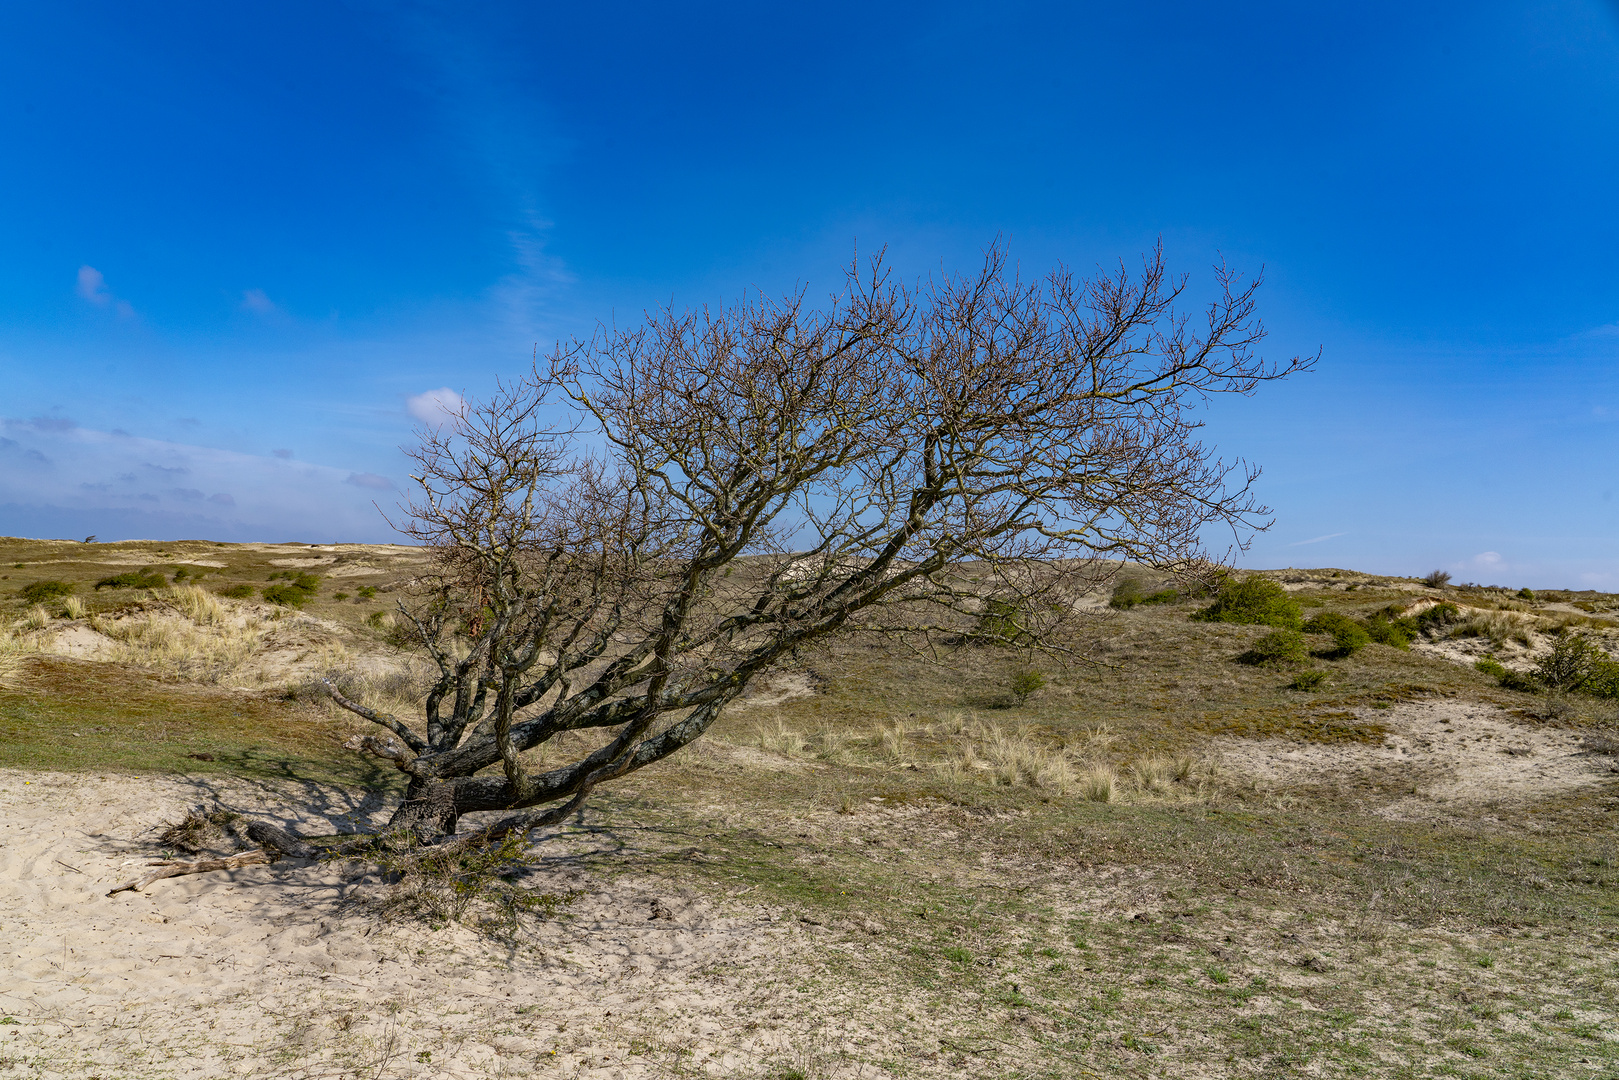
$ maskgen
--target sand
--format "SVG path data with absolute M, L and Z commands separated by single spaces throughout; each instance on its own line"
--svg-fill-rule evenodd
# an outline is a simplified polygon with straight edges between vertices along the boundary
M 1359 719 L 1384 725 L 1390 733 L 1382 744 L 1298 744 L 1275 740 L 1221 739 L 1216 748 L 1228 769 L 1267 784 L 1350 783 L 1358 779 L 1407 785 L 1410 795 L 1378 806 L 1374 812 L 1386 817 L 1409 820 L 1462 815 L 1476 818 L 1481 808 L 1508 809 L 1540 799 L 1594 787 L 1611 780 L 1619 764 L 1610 754 L 1593 751 L 1586 738 L 1574 730 L 1523 725 L 1495 706 L 1477 702 L 1445 700 L 1399 704 L 1387 709 L 1357 709 Z
M 154 882 L 145 892 L 105 893 L 138 873 L 153 855 L 153 828 L 201 803 L 269 808 L 283 822 L 315 829 L 321 822 L 291 809 L 293 792 L 250 783 L 202 792 L 182 781 L 120 776 L 95 777 L 0 771 L 0 1018 L 0 1076 L 149 1077 L 655 1076 L 674 1066 L 726 1075 L 793 1054 L 791 1031 L 747 1023 L 771 994 L 769 977 L 802 929 L 763 909 L 722 915 L 698 899 L 632 879 L 594 880 L 560 851 L 541 861 L 539 888 L 578 895 L 558 919 L 530 926 L 514 944 L 503 944 L 455 924 L 436 930 L 417 922 L 381 922 L 353 901 L 386 885 L 337 864 L 284 863 Z M 327 820 L 366 813 L 334 796 Z

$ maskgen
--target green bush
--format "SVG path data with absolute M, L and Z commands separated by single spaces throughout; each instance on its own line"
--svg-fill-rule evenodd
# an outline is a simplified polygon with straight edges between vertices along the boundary
M 1044 687 L 1047 681 L 1045 677 L 1037 671 L 1030 670 L 1016 673 L 1010 681 L 1010 688 L 1012 692 L 1020 702 Z
M 291 573 L 274 576 L 289 579 L 283 584 L 267 586 L 262 591 L 263 598 L 267 601 L 281 606 L 300 607 L 315 596 L 321 579 L 315 575 L 307 573 L 291 574 Z
M 149 567 L 138 571 L 126 572 L 99 580 L 94 587 L 97 591 L 105 587 L 118 589 L 131 588 L 142 588 L 153 589 L 160 588 L 167 584 L 167 580 L 161 572 Z
M 1192 616 L 1193 620 L 1256 625 L 1266 625 L 1295 630 L 1300 628 L 1302 614 L 1298 603 L 1277 583 L 1261 577 L 1251 577 L 1224 587 L 1213 604 Z
M 1550 653 L 1541 660 L 1535 672 L 1536 679 L 1547 687 L 1556 690 L 1585 692 L 1607 697 L 1619 694 L 1619 665 L 1603 650 L 1580 633 L 1565 632 L 1555 643 Z
M 1594 696 L 1612 699 L 1619 698 L 1619 662 L 1603 657 L 1594 664 L 1591 674 L 1581 688 L 1581 692 Z
M 987 640 L 998 644 L 1017 645 L 1026 643 L 1031 637 L 1020 625 L 1025 615 L 1018 606 L 1008 601 L 992 598 L 987 601 L 976 632 L 974 636 L 981 640 Z
M 1368 644 L 1373 640 L 1365 627 L 1341 613 L 1328 611 L 1316 615 L 1303 625 L 1305 632 L 1331 635 L 1334 641 L 1334 654 L 1340 657 L 1346 657 Z
M 1125 578 L 1120 581 L 1113 591 L 1109 606 L 1121 610 L 1127 610 L 1138 605 L 1173 603 L 1180 599 L 1180 592 L 1174 588 L 1167 588 L 1147 593 L 1139 580 L 1134 578 Z
M 56 580 L 46 580 L 32 583 L 21 590 L 20 594 L 23 600 L 31 604 L 43 603 L 72 594 L 75 588 L 72 584 Z
M 1536 597 L 1535 592 L 1526 587 L 1519 590 L 1517 594 L 1518 598 L 1531 602 L 1535 601 Z
M 1446 601 L 1437 604 L 1420 613 L 1412 621 L 1418 630 L 1423 633 L 1437 632 L 1462 621 L 1460 609 L 1452 602 Z
M 378 591 L 375 586 L 361 586 L 356 590 L 359 598 L 366 600 L 374 599 Z
M 1498 679 L 1499 685 L 1506 689 L 1532 693 L 1540 689 L 1540 685 L 1532 675 L 1525 674 L 1508 668 Z
M 1473 667 L 1480 672 L 1496 679 L 1499 685 L 1504 688 L 1526 692 L 1534 692 L 1540 689 L 1540 684 L 1534 676 L 1526 674 L 1507 668 L 1494 658 L 1486 656 L 1476 660 Z
M 1361 624 L 1372 642 L 1400 649 L 1408 649 L 1411 641 L 1417 635 L 1417 629 L 1413 620 L 1398 618 L 1390 618 L 1382 611 L 1366 618 Z
M 218 595 L 231 599 L 247 599 L 253 596 L 255 591 L 251 585 L 240 583 L 216 590 Z
M 1308 650 L 1304 636 L 1296 630 L 1277 630 L 1266 634 L 1257 640 L 1250 650 L 1238 657 L 1241 662 L 1267 666 L 1278 666 L 1295 663 L 1302 663 L 1308 661 Z
M 1289 689 L 1304 691 L 1313 691 L 1322 687 L 1327 677 L 1327 672 L 1320 670 L 1310 670 L 1298 674 L 1288 685 Z

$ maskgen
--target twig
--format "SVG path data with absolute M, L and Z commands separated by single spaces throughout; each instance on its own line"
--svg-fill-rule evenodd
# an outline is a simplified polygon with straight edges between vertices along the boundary
M 53 860 L 59 865 L 63 866 L 78 874 L 82 874 L 85 872 L 60 860 Z

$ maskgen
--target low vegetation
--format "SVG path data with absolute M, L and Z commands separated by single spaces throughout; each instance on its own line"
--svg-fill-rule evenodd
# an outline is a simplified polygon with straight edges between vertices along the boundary
M 24 602 L 30 604 L 40 604 L 71 595 L 74 591 L 74 586 L 66 582 L 55 580 L 35 581 L 22 589 L 19 594 Z
M 138 571 L 129 571 L 102 578 L 95 583 L 95 589 L 98 591 L 104 588 L 121 589 L 154 589 L 163 587 L 168 581 L 162 574 L 149 568 Z
M 1174 604 L 1182 598 L 1182 592 L 1174 587 L 1151 589 L 1139 578 L 1134 576 L 1126 576 L 1115 586 L 1109 601 L 1111 607 L 1118 610 L 1128 610 L 1141 604 Z
M 1302 615 L 1299 603 L 1279 584 L 1261 576 L 1250 576 L 1223 586 L 1214 602 L 1192 616 L 1194 620 L 1249 625 L 1267 625 L 1285 629 L 1298 630 L 1302 624 Z
M 281 582 L 264 587 L 261 594 L 267 602 L 278 605 L 297 608 L 305 605 L 318 593 L 321 578 L 311 573 L 293 573 L 289 571 L 270 575 L 272 580 Z
M 1619 709 L 1603 689 L 1615 637 L 1606 596 L 1450 589 L 1447 612 L 1409 580 L 1302 570 L 1250 577 L 1297 605 L 1298 625 L 1192 617 L 1211 602 L 1185 598 L 1108 610 L 1109 586 L 1082 638 L 1087 661 L 1068 664 L 968 635 L 931 657 L 854 638 L 801 651 L 780 691 L 737 700 L 703 741 L 595 798 L 541 850 L 610 882 L 620 874 L 700 895 L 745 926 L 794 927 L 790 949 L 715 963 L 701 975 L 717 985 L 767 983 L 782 1002 L 752 1011 L 752 1022 L 784 1025 L 781 1059 L 760 1062 L 760 1075 L 1069 1076 L 1603 1076 L 1619 1067 L 1615 814 L 1619 784 L 1448 802 L 1427 797 L 1429 777 L 1411 768 L 1333 771 L 1332 761 L 1390 753 L 1412 706 L 1466 704 L 1527 734 L 1576 738 L 1584 761 L 1619 766 Z M 39 562 L 62 555 L 13 545 L 3 561 L 31 563 L 27 579 L 14 568 L 0 640 L 0 765 L 22 769 L 155 772 L 356 788 L 391 782 L 392 766 L 338 748 L 359 726 L 307 684 L 330 665 L 319 650 L 340 645 L 356 672 L 339 686 L 372 709 L 419 716 L 427 683 L 397 665 L 381 607 L 346 600 L 318 591 L 300 611 L 219 594 L 234 583 L 264 584 L 275 559 L 310 558 L 308 549 L 207 548 L 194 554 L 221 562 L 206 588 L 163 586 L 148 597 L 88 589 L 114 567 Z M 514 951 L 533 950 L 536 921 L 570 919 L 570 892 L 530 880 L 526 853 L 496 845 L 482 853 L 424 850 L 407 839 L 389 855 L 395 883 L 346 917 L 470 924 Z M 47 651 L 68 627 L 57 610 L 23 602 L 21 588 L 46 578 L 74 583 L 90 604 L 72 634 L 96 633 L 122 652 L 94 662 Z M 155 852 L 234 844 L 240 822 L 210 806 L 152 839 Z M 250 632 L 249 668 L 282 640 L 293 663 L 253 687 L 208 677 Z M 571 761 L 599 744 L 572 731 L 524 758 L 535 771 Z M 1320 771 L 1262 774 L 1239 763 L 1262 750 L 1277 760 L 1321 760 Z M 1467 632 L 1468 625 L 1510 615 L 1531 644 Z M 674 1036 L 637 1044 L 635 1062 L 682 1062 Z M 1340 618 L 1372 640 L 1338 656 Z M 404 556 L 372 584 L 394 588 L 414 572 Z M 1488 747 L 1486 764 L 1545 764 Z M 1375 637 L 1378 622 L 1408 634 L 1407 649 Z

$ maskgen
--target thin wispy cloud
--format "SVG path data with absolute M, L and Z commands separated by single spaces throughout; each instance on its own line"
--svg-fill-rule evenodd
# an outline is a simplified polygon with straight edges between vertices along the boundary
M 77 272 L 77 292 L 83 299 L 99 305 L 105 305 L 111 302 L 112 296 L 106 287 L 104 275 L 93 267 L 84 264 Z
M 134 309 L 127 301 L 117 298 L 106 285 L 105 277 L 101 271 L 89 265 L 82 265 L 77 272 L 76 290 L 79 296 L 92 304 L 103 307 L 111 306 L 121 317 L 133 317 Z
M 255 288 L 242 291 L 241 309 L 261 316 L 276 314 L 280 310 L 277 304 L 262 289 Z
M 369 490 L 394 490 L 394 483 L 387 478 L 379 475 L 367 472 L 350 473 L 344 483 Z
M 1348 535 L 1344 532 L 1337 532 L 1291 543 L 1285 546 L 1290 548 L 1315 544 L 1346 535 Z

